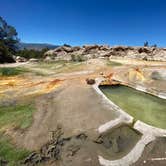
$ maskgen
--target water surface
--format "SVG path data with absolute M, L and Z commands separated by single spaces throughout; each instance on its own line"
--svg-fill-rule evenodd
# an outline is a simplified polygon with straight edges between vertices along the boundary
M 142 92 L 136 90 L 132 88 L 126 87 L 128 86 L 119 85 L 117 86 L 100 86 L 100 88 L 107 97 L 117 105 L 132 116 L 137 120 L 140 120 L 148 124 L 161 128 L 166 129 L 166 101 L 165 99 L 161 99 L 155 96 Z

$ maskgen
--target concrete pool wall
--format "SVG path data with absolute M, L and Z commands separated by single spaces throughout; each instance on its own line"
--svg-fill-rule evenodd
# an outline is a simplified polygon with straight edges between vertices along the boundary
M 99 95 L 101 95 L 103 101 L 104 101 L 108 104 L 119 113 L 119 117 L 116 119 L 108 122 L 99 126 L 98 131 L 100 133 L 102 133 L 107 131 L 110 129 L 114 128 L 123 124 L 128 124 L 132 125 L 133 123 L 133 128 L 143 134 L 142 135 L 142 136 L 135 146 L 127 155 L 120 159 L 116 160 L 107 160 L 102 157 L 103 156 L 98 156 L 99 161 L 101 165 L 106 166 L 119 166 L 121 165 L 126 166 L 131 165 L 131 164 L 136 162 L 141 156 L 146 145 L 154 140 L 158 137 L 166 137 L 166 130 L 151 126 L 139 120 L 138 119 L 135 123 L 134 120 L 134 118 L 123 110 L 109 99 L 106 96 L 99 88 L 99 86 L 103 80 L 106 80 L 103 78 L 98 78 L 97 77 L 96 82 L 93 86 L 93 87 Z M 142 91 L 146 92 L 148 90 L 146 89 L 135 86 L 131 88 L 136 88 L 134 89 Z M 163 95 L 162 95 L 154 93 L 152 94 L 162 98 L 163 98 Z M 164 95 L 164 100 L 165 98 L 165 93 Z

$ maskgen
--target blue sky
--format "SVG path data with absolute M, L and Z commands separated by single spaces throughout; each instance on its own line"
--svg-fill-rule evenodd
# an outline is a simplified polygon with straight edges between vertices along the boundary
M 73 45 L 94 44 L 126 45 L 143 45 L 144 41 L 148 40 L 150 44 L 156 44 L 160 46 L 166 46 L 166 0 L 0 0 L 0 15 L 10 24 L 16 27 L 20 39 L 24 42 L 36 42 L 58 44 L 63 44 L 65 43 Z

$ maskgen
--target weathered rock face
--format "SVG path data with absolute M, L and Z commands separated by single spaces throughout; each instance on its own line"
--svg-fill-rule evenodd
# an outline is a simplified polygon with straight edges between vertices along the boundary
M 47 56 L 51 56 L 55 57 L 55 60 L 59 59 L 66 60 L 71 60 L 71 56 L 74 55 L 78 55 L 83 56 L 86 58 L 84 59 L 89 59 L 101 57 L 114 57 L 112 58 L 122 57 L 126 58 L 135 59 L 154 61 L 166 61 L 166 50 L 165 48 L 147 47 L 136 47 L 120 46 L 110 47 L 106 45 L 84 45 L 83 47 L 75 46 L 76 47 L 66 46 L 59 47 L 53 50 L 50 50 L 44 54 Z

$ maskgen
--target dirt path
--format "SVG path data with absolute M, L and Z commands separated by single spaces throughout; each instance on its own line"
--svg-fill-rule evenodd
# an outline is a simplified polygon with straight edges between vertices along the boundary
M 23 133 L 19 133 L 18 131 L 11 132 L 10 136 L 11 135 L 14 141 L 18 146 L 33 150 L 39 149 L 42 145 L 46 143 L 50 140 L 51 132 L 56 130 L 57 126 L 62 126 L 64 133 L 64 137 L 68 137 L 74 135 L 76 135 L 82 132 L 87 134 L 92 139 L 98 136 L 98 127 L 103 124 L 117 117 L 116 112 L 112 111 L 110 107 L 103 103 L 102 98 L 95 91 L 91 85 L 87 85 L 86 78 L 94 78 L 99 77 L 99 72 L 109 73 L 111 68 L 106 66 L 106 61 L 99 59 L 93 59 L 83 64 L 82 68 L 72 72 L 53 74 L 50 69 L 51 75 L 41 76 L 28 75 L 27 79 L 35 82 L 32 87 L 26 88 L 26 86 L 18 86 L 17 90 L 18 90 L 17 94 L 23 94 L 22 98 L 24 95 L 23 91 L 27 96 L 28 89 L 35 92 L 39 93 L 41 90 L 43 93 L 43 88 L 44 84 L 40 84 L 49 80 L 47 84 L 51 84 L 55 79 L 62 80 L 60 86 L 53 89 L 48 93 L 44 93 L 39 97 L 35 100 L 37 112 L 34 114 L 32 126 Z M 31 66 L 29 63 L 26 67 Z M 38 78 L 40 80 L 37 82 Z M 48 86 L 46 83 L 46 87 Z
M 62 126 L 64 133 L 66 137 L 74 135 L 81 133 L 85 133 L 89 136 L 95 138 L 97 134 L 97 129 L 100 125 L 109 121 L 117 117 L 114 111 L 113 111 L 106 105 L 102 102 L 101 98 L 94 90 L 91 86 L 87 85 L 85 81 L 81 81 L 76 79 L 65 83 L 65 85 L 57 90 L 51 94 L 40 97 L 37 101 L 37 107 L 38 111 L 36 113 L 34 117 L 34 122 L 28 131 L 22 144 L 28 149 L 34 150 L 40 148 L 44 144 L 49 141 L 50 137 L 50 132 L 56 130 L 57 126 L 58 125 Z

